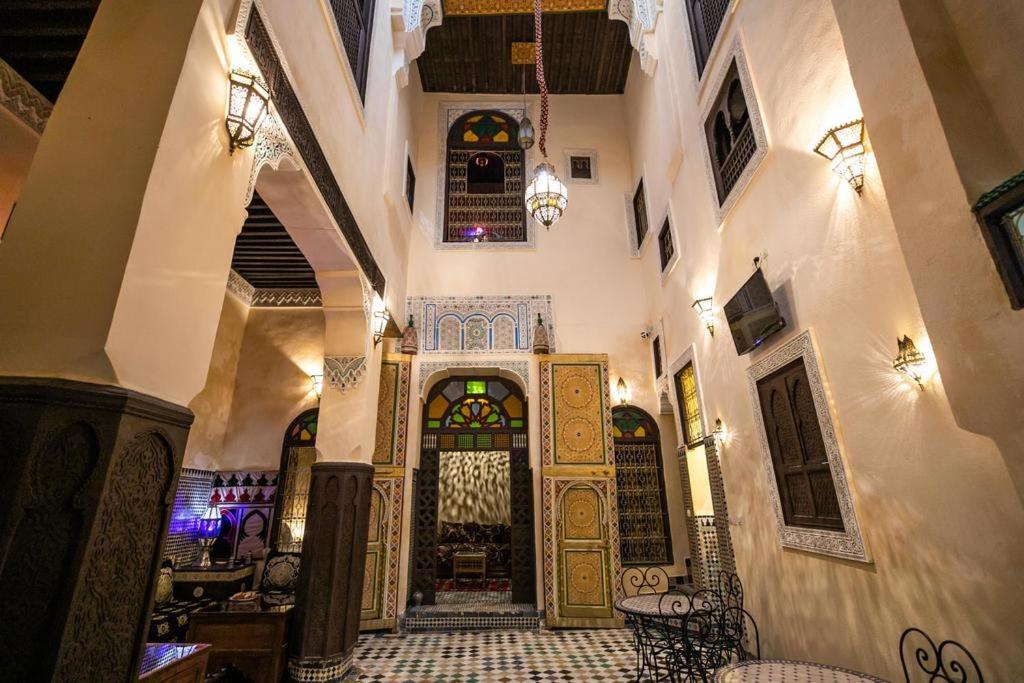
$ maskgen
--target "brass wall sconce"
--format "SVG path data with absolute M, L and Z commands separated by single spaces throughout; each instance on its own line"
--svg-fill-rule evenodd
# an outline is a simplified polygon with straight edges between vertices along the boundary
M 386 334 L 388 327 L 392 322 L 390 312 L 386 308 L 374 311 L 373 318 L 373 337 L 375 346 L 381 343 Z
M 233 154 L 235 150 L 251 146 L 255 141 L 257 131 L 269 112 L 270 91 L 259 77 L 241 70 L 232 70 L 229 79 L 229 93 L 226 126 L 229 138 L 229 153 Z
M 620 377 L 617 382 L 616 389 L 617 396 L 621 405 L 627 405 L 631 397 L 630 389 L 624 379 Z
M 711 297 L 695 300 L 692 306 L 693 310 L 697 313 L 699 319 L 705 326 L 710 335 L 714 336 L 715 319 L 713 309 L 713 301 Z
M 928 377 L 928 360 L 924 353 L 918 350 L 912 339 L 905 334 L 902 338 L 898 338 L 898 354 L 893 361 L 893 368 L 916 382 L 919 388 L 924 391 Z
M 312 386 L 312 390 L 316 395 L 318 402 L 322 396 L 323 386 L 323 381 L 324 377 L 323 374 L 313 374 L 309 376 Z
M 862 193 L 864 174 L 864 159 L 865 155 L 864 134 L 865 130 L 863 118 L 849 123 L 830 129 L 816 146 L 814 151 L 832 162 L 832 169 L 834 173 L 848 182 L 858 194 Z
M 715 440 L 716 446 L 723 446 L 727 437 L 727 432 L 724 423 L 720 418 L 716 418 L 715 428 L 712 434 Z

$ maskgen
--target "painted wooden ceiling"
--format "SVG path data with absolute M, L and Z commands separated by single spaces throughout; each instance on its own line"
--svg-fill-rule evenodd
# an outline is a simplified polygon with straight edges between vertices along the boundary
M 313 269 L 281 223 L 259 194 L 255 194 L 248 208 L 248 216 L 236 240 L 231 267 L 256 289 L 271 288 L 318 288 Z
M 101 0 L 0 0 L 0 57 L 50 101 L 55 102 L 68 76 L 99 6 Z
M 512 43 L 533 41 L 533 17 L 528 14 L 504 14 L 454 15 L 446 14 L 442 25 L 428 30 L 426 50 L 417 60 L 423 91 L 471 94 L 514 94 L 523 92 L 524 66 L 511 64 Z M 547 13 L 543 16 L 544 62 L 549 89 L 552 94 L 620 94 L 624 91 L 632 53 L 626 23 L 608 19 L 607 12 L 603 11 Z M 538 92 L 532 66 L 525 67 L 527 93 Z

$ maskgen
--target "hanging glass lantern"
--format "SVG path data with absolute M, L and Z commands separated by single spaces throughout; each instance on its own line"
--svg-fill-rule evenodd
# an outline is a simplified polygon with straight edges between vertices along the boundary
M 526 190 L 525 199 L 527 209 L 533 218 L 548 228 L 560 219 L 566 208 L 568 200 L 566 187 L 556 175 L 554 167 L 550 163 L 544 162 L 536 167 L 533 178 Z
M 254 143 L 257 132 L 267 114 L 270 96 L 269 89 L 257 76 L 240 70 L 233 70 L 230 75 L 230 84 L 226 125 L 229 136 L 229 150 L 231 154 L 237 149 L 248 147 Z
M 531 120 L 525 115 L 519 125 L 519 134 L 518 138 L 519 146 L 525 151 L 533 147 L 535 140 L 535 131 Z

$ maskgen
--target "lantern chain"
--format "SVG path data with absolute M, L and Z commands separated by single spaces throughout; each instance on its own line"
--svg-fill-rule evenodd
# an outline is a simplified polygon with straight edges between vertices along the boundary
M 534 0 L 535 61 L 536 77 L 541 97 L 540 135 L 539 142 L 539 148 L 545 160 L 547 159 L 546 144 L 546 137 L 548 122 L 548 97 L 549 93 L 544 70 L 543 59 L 542 26 L 542 0 Z

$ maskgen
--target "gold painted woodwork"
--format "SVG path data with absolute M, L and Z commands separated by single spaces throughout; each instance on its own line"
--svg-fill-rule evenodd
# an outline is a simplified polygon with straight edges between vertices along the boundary
M 546 477 L 569 478 L 579 479 L 584 478 L 610 478 L 614 479 L 616 476 L 616 466 L 592 467 L 581 465 L 552 465 L 542 467 L 542 475 Z
M 594 363 L 580 364 L 553 364 L 551 368 L 554 410 L 553 418 L 554 464 L 605 464 L 606 460 L 604 381 L 600 364 Z
M 401 467 L 387 466 L 375 466 L 374 475 L 374 479 L 390 479 L 395 478 L 400 479 L 404 479 L 405 475 L 405 468 Z
M 384 361 L 381 366 L 381 370 L 377 411 L 375 442 L 375 447 L 372 459 L 373 464 L 385 464 L 393 462 L 394 454 L 395 423 L 400 367 L 398 363 Z
M 388 518 L 388 503 L 380 490 L 375 486 L 372 492 L 369 520 L 368 540 L 360 619 L 381 619 L 383 608 L 383 582 L 386 569 L 384 565 L 386 553 L 385 548 L 386 523 Z
M 600 496 L 597 491 L 590 487 L 582 485 L 566 491 L 562 499 L 560 512 L 564 521 L 562 538 L 566 540 L 600 540 L 602 536 L 602 507 Z
M 575 549 L 567 550 L 562 553 L 562 570 L 563 592 L 566 610 L 561 613 L 568 615 L 569 611 L 578 616 L 606 616 L 605 609 L 611 598 L 605 569 L 606 563 L 605 552 L 601 550 Z M 592 610 L 596 610 L 595 614 L 587 614 Z
M 530 65 L 536 63 L 536 47 L 534 42 L 513 42 L 511 49 L 511 63 L 514 65 Z
M 533 0 L 445 0 L 444 7 L 444 16 L 474 15 L 533 14 Z M 543 7 L 544 12 L 557 12 L 602 11 L 606 10 L 606 0 L 544 0 Z

